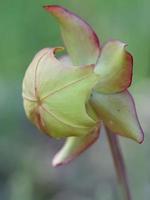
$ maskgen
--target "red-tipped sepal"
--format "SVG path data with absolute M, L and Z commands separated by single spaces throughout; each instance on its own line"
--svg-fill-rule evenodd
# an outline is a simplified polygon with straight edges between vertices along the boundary
M 90 100 L 90 101 L 98 116 L 102 119 L 103 119 L 104 123 L 113 133 L 118 134 L 122 136 L 130 138 L 138 142 L 138 143 L 142 143 L 144 139 L 144 134 L 139 122 L 137 115 L 134 101 L 131 95 L 128 91 L 123 92 L 115 94 L 102 94 L 95 92 L 93 92 L 93 94 Z
M 127 89 L 130 85 L 132 81 L 132 76 L 133 60 L 131 54 L 126 51 L 125 48 L 126 44 L 116 40 L 112 41 L 109 41 L 102 49 L 100 57 L 97 63 L 94 72 L 100 76 L 99 83 L 96 85 L 95 90 L 99 92 L 108 93 L 114 93 L 123 91 Z
M 67 164 L 73 160 L 88 148 L 98 139 L 100 132 L 100 128 L 98 127 L 91 133 L 85 136 L 77 137 L 69 137 L 66 141 L 66 142 L 63 147 L 56 155 L 53 160 L 52 165 L 55 167 L 62 165 Z
M 57 20 L 60 26 L 63 40 L 67 49 L 68 53 L 72 60 L 74 65 L 80 65 L 95 64 L 100 52 L 100 47 L 99 40 L 96 34 L 92 28 L 85 21 L 75 14 L 64 8 L 60 6 L 52 5 L 46 5 L 48 6 L 44 6 L 45 10 L 51 13 Z

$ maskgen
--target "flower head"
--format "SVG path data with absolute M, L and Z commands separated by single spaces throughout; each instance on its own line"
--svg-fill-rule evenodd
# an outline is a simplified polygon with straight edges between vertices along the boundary
M 60 26 L 62 37 L 68 54 L 57 59 L 54 54 L 59 51 L 63 51 L 63 47 L 50 48 L 46 48 L 37 53 L 27 70 L 23 82 L 23 90 L 24 108 L 29 119 L 40 129 L 46 134 L 55 138 L 59 138 L 66 137 L 67 139 L 65 144 L 58 154 L 54 157 L 53 164 L 55 166 L 67 163 L 72 160 L 96 141 L 99 136 L 101 125 L 102 123 L 115 134 L 130 138 L 140 143 L 143 141 L 143 132 L 139 123 L 137 116 L 133 99 L 127 90 L 131 83 L 132 79 L 132 74 L 133 60 L 131 54 L 126 51 L 126 44 L 117 40 L 107 42 L 104 46 L 100 46 L 99 40 L 96 34 L 90 26 L 79 17 L 62 7 L 58 6 L 45 6 L 43 7 L 56 18 Z

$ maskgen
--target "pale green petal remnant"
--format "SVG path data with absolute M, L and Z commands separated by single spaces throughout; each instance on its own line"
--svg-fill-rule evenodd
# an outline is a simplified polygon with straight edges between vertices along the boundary
M 59 24 L 61 29 L 62 37 L 64 41 L 66 48 L 70 57 L 71 58 L 74 65 L 80 65 L 95 64 L 100 53 L 100 47 L 99 40 L 92 28 L 83 20 L 79 17 L 73 13 L 64 8 L 60 6 L 55 6 L 51 5 L 53 6 L 44 6 L 44 8 L 54 16 L 55 16 L 58 21 Z
M 111 93 L 120 92 L 126 89 L 130 86 L 132 79 L 132 73 L 133 61 L 132 57 L 125 49 L 125 44 L 119 41 L 115 40 L 113 41 L 109 41 L 102 49 L 101 54 L 95 68 L 95 73 L 100 75 L 100 79 L 98 84 L 95 86 L 96 91 L 107 93 Z
M 127 91 L 123 91 L 125 92 L 114 94 L 102 94 L 95 92 L 93 94 L 90 100 L 93 107 L 97 113 L 98 116 L 102 119 L 103 119 L 104 123 L 112 132 L 120 135 L 126 137 L 130 138 L 137 141 L 137 142 L 142 143 L 144 138 L 143 136 L 143 132 L 138 120 L 134 102 L 132 97 L 130 93 Z
M 49 49 L 47 48 L 39 52 L 32 62 L 27 71 L 23 83 L 23 93 L 25 109 L 28 117 L 42 130 L 51 136 L 60 138 L 61 137 L 86 135 L 87 134 L 94 129 L 97 122 L 94 118 L 90 117 L 86 109 L 86 105 L 92 89 L 96 83 L 98 78 L 93 72 L 93 66 L 91 65 L 82 67 L 64 66 L 60 61 L 55 58 L 54 53 L 61 50 L 63 48 L 57 48 Z

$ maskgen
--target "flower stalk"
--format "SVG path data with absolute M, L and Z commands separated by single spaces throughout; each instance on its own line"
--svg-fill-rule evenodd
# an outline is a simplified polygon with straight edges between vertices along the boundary
M 114 165 L 120 188 L 120 191 L 124 199 L 125 200 L 132 200 L 128 180 L 126 168 L 122 153 L 118 138 L 118 136 L 114 134 L 112 134 L 106 127 L 106 132 L 108 140 L 108 141 L 110 148 Z

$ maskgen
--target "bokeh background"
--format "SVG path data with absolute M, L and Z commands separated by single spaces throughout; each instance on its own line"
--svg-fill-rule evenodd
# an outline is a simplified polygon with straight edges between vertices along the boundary
M 134 55 L 134 78 L 132 87 L 130 89 L 135 99 L 138 112 L 141 123 L 145 132 L 145 142 L 140 145 L 132 141 L 122 138 L 120 140 L 124 155 L 129 176 L 130 185 L 132 192 L 133 200 L 150 200 L 150 11 L 150 0 L 113 0 L 109 1 L 105 0 L 46 0 L 0 0 L 0 200 L 104 200 L 123 200 L 118 197 L 118 192 L 114 169 L 107 141 L 103 132 L 99 141 L 73 163 L 65 167 L 54 169 L 51 165 L 52 158 L 64 142 L 53 140 L 42 134 L 27 120 L 22 105 L 21 86 L 23 77 L 26 69 L 35 53 L 44 47 L 62 45 L 62 42 L 58 26 L 52 17 L 42 9 L 42 5 L 47 4 L 57 4 L 62 5 L 77 13 L 89 22 L 93 26 L 103 43 L 110 39 L 119 39 L 129 44 L 128 49 Z

